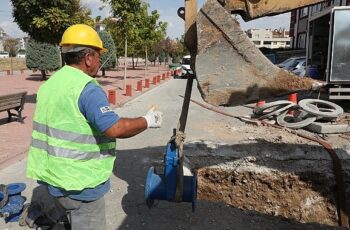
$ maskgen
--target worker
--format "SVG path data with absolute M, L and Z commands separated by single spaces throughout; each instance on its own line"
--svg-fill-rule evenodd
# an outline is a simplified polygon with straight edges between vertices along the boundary
M 38 91 L 36 107 L 33 123 L 32 141 L 29 152 L 27 167 L 27 176 L 36 180 L 47 188 L 48 192 L 54 199 L 56 204 L 66 211 L 72 230 L 81 229 L 106 229 L 104 196 L 110 189 L 110 176 L 112 172 L 115 159 L 116 138 L 128 138 L 136 135 L 149 128 L 160 128 L 162 121 L 162 113 L 153 109 L 149 110 L 145 116 L 136 118 L 121 118 L 110 107 L 106 95 L 101 87 L 93 77 L 97 74 L 100 64 L 100 55 L 106 51 L 99 36 L 95 30 L 89 26 L 81 24 L 69 26 L 63 34 L 60 44 L 66 65 L 51 76 L 49 80 L 42 85 Z

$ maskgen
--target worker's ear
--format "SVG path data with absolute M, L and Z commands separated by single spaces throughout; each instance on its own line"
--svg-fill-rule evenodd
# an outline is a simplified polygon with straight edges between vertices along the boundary
M 86 53 L 85 56 L 85 62 L 86 66 L 90 67 L 92 64 L 93 58 L 93 54 L 89 53 Z

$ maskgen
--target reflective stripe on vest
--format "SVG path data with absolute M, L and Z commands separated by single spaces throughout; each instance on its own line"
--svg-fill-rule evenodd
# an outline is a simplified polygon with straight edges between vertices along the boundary
M 101 144 L 113 142 L 115 140 L 105 136 L 93 135 L 88 135 L 78 134 L 73 132 L 61 130 L 60 129 L 52 128 L 46 125 L 38 123 L 39 122 L 34 121 L 33 124 L 33 130 L 37 131 L 37 132 L 45 134 L 48 136 L 55 138 L 78 143 L 93 144 Z
M 68 149 L 49 145 L 47 142 L 35 139 L 32 139 L 32 141 L 31 146 L 42 150 L 46 151 L 49 155 L 57 157 L 62 157 L 71 159 L 84 160 L 97 159 L 101 159 L 113 156 L 115 156 L 115 149 L 103 150 L 96 152 L 84 152 L 77 150 Z

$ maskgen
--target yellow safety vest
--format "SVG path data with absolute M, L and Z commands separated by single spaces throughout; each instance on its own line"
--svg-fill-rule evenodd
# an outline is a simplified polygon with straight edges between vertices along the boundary
M 38 91 L 36 109 L 33 121 L 33 126 L 32 141 L 29 152 L 27 167 L 27 176 L 34 179 L 39 180 L 68 191 L 80 191 L 86 188 L 93 188 L 107 180 L 112 173 L 115 157 L 116 140 L 105 136 L 90 125 L 79 109 L 78 102 L 81 93 L 86 85 L 90 82 L 98 84 L 95 80 L 80 70 L 70 66 L 66 65 L 52 76 L 47 82 L 42 85 Z

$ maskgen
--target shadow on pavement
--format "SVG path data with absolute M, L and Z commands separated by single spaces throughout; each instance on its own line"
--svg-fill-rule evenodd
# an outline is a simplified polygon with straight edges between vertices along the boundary
M 114 175 L 127 183 L 127 194 L 123 196 L 121 205 L 126 215 L 119 227 L 107 229 L 129 229 L 133 230 L 144 229 L 160 230 L 167 229 L 209 229 L 248 229 L 311 229 L 319 230 L 326 229 L 344 229 L 316 223 L 303 223 L 278 216 L 267 215 L 259 212 L 241 210 L 223 203 L 198 200 L 196 207 L 196 211 L 192 213 L 190 203 L 175 203 L 164 201 L 156 201 L 152 208 L 148 210 L 144 197 L 144 189 L 147 172 L 150 166 L 156 166 L 158 172 L 164 172 L 160 168 L 163 164 L 163 152 L 165 151 L 165 147 L 150 147 L 142 149 L 122 150 L 117 151 L 117 158 L 114 171 Z M 248 150 L 252 148 L 251 144 L 229 146 L 235 148 Z M 314 186 L 312 186 L 316 189 L 320 188 L 319 181 L 315 181 Z M 219 164 L 227 161 L 227 158 L 223 157 L 220 163 L 220 159 L 215 163 Z M 266 166 L 274 168 L 276 165 L 267 162 Z M 113 214 L 114 219 L 118 213 Z M 313 181 L 308 181 L 308 183 L 313 183 Z M 295 148 L 299 147 L 294 145 Z M 261 164 L 264 164 L 262 160 Z
M 36 100 L 37 94 L 36 93 L 34 94 L 27 94 L 26 96 L 25 103 L 27 103 L 36 104 Z
M 98 83 L 102 86 L 112 85 L 116 83 L 114 82 L 112 82 L 110 81 L 97 79 Z
M 10 121 L 9 122 L 7 117 L 5 118 L 1 118 L 0 121 L 0 125 L 4 125 L 12 122 L 19 122 L 18 118 L 16 116 L 12 116 Z M 23 120 L 24 123 L 25 121 L 27 117 L 28 116 L 22 116 Z
M 100 76 L 96 77 L 96 80 L 100 81 L 101 78 L 110 78 L 112 81 L 112 79 L 115 80 L 115 79 L 119 80 L 123 80 L 125 78 L 122 76 L 113 76 L 107 75 L 104 77 Z
M 5 125 L 3 124 L 9 123 L 8 120 L 7 116 L 6 118 L 4 118 L 0 119 L 0 125 Z
M 30 77 L 27 77 L 26 80 L 33 81 L 43 81 L 41 74 L 31 74 Z M 51 76 L 49 75 L 45 76 L 48 78 Z

